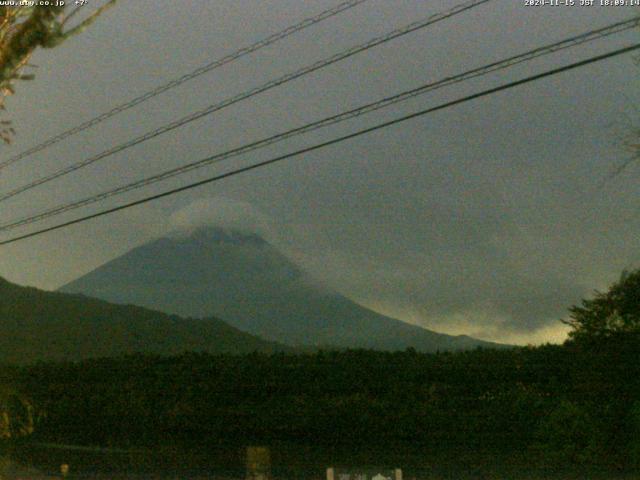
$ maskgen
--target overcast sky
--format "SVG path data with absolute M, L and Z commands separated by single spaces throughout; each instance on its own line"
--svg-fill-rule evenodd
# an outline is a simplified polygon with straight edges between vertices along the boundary
M 563 340 L 564 330 L 558 319 L 565 316 L 567 307 L 616 280 L 623 269 L 640 267 L 640 166 L 635 165 L 599 189 L 602 179 L 629 156 L 620 139 L 640 120 L 639 68 L 631 54 L 483 98 L 274 165 L 136 208 L 0 248 L 0 275 L 17 283 L 53 289 L 171 228 L 170 218 L 195 202 L 241 213 L 251 209 L 270 222 L 278 246 L 336 289 L 379 311 L 445 333 L 464 333 L 485 339 L 523 343 Z M 2 203 L 0 215 L 5 222 L 258 139 L 340 111 L 638 14 L 635 7 L 529 7 L 521 0 L 496 0 L 477 8 L 304 77 Z M 3 159 L 163 83 L 338 3 L 334 0 L 194 0 L 182 1 L 137 0 L 120 3 L 83 35 L 35 56 L 37 80 L 21 83 L 6 105 L 18 131 L 15 143 L 0 150 Z M 360 6 L 175 89 L 1 171 L 0 192 L 4 192 L 182 116 L 407 23 L 454 6 L 456 1 L 370 0 Z M 492 86 L 637 42 L 640 38 L 637 30 L 527 63 L 506 71 L 435 92 L 382 111 L 208 168 L 55 219 L 68 219 L 286 152 Z M 35 225 L 3 235 L 29 232 Z

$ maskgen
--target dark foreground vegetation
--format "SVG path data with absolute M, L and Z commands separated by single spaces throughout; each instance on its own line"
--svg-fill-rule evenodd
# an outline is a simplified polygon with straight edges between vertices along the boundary
M 119 447 L 174 447 L 207 451 L 251 444 L 287 444 L 347 452 L 385 451 L 387 455 L 419 454 L 422 461 L 452 457 L 475 459 L 518 458 L 531 464 L 630 470 L 640 461 L 640 347 L 636 341 L 617 341 L 594 350 L 575 345 L 503 350 L 481 350 L 453 354 L 385 353 L 369 351 L 335 352 L 293 356 L 283 355 L 214 356 L 194 353 L 173 357 L 134 356 L 60 364 L 49 363 L 3 371 L 3 379 L 19 386 L 42 414 L 29 441 Z
M 0 368 L 0 384 L 6 385 L 3 411 L 16 421 L 4 428 L 4 436 L 21 436 L 29 444 L 68 444 L 154 451 L 204 452 L 210 461 L 216 452 L 240 452 L 243 445 L 269 445 L 282 454 L 281 465 L 380 464 L 400 466 L 414 472 L 451 463 L 490 471 L 509 464 L 518 472 L 540 469 L 568 478 L 566 472 L 607 472 L 608 479 L 640 469 L 640 271 L 624 277 L 607 292 L 570 309 L 571 339 L 563 345 L 431 354 L 409 350 L 394 353 L 361 350 L 320 352 L 311 354 L 257 353 L 237 356 L 190 353 L 170 357 L 143 355 Z M 33 429 L 26 419 L 32 409 Z

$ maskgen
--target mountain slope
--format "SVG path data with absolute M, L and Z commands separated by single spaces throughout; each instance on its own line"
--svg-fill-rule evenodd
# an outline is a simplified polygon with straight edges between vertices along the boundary
M 287 348 L 242 332 L 215 318 L 199 320 L 186 319 L 131 305 L 117 305 L 79 295 L 43 291 L 33 288 L 17 286 L 1 278 L 0 279 L 0 362 L 23 363 L 49 359 L 66 360 L 142 352 L 165 354 L 175 354 L 187 351 L 204 351 L 212 353 L 243 353 L 255 351 L 275 351 Z
M 61 291 L 82 293 L 118 303 L 131 303 L 171 313 L 196 317 L 212 315 L 222 318 L 237 328 L 265 338 L 294 345 L 325 345 L 393 350 L 411 347 L 424 351 L 452 350 L 490 344 L 464 336 L 455 337 L 437 333 L 378 314 L 333 291 L 317 286 L 311 278 L 260 236 L 209 227 L 193 231 L 190 235 L 161 238 L 137 248 L 64 286 Z

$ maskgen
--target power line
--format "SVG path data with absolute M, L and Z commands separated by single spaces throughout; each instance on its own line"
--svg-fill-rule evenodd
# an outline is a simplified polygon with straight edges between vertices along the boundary
M 0 196 L 0 202 L 65 175 L 71 173 L 103 159 L 192 122 L 237 103 L 345 59 L 369 49 L 469 10 L 492 0 L 472 0 L 454 7 L 443 13 L 437 13 L 373 39 L 310 65 L 263 84 L 248 91 L 244 92 L 212 105 L 128 141 L 41 178 L 16 188 Z
M 180 187 L 88 215 L 6 240 L 0 241 L 0 245 L 8 244 L 80 223 L 102 216 L 195 188 L 207 184 L 256 169 L 320 149 L 385 128 L 422 116 L 505 90 L 574 69 L 603 60 L 621 55 L 640 49 L 640 42 L 633 45 L 561 67 L 505 84 L 470 95 L 433 107 L 410 114 L 327 141 L 248 166 L 243 167 Z
M 352 8 L 369 0 L 349 0 L 316 15 L 305 19 L 298 23 L 245 47 L 172 80 L 153 89 L 87 121 L 60 133 L 0 163 L 0 170 L 35 153 L 43 150 L 69 137 L 92 127 L 114 116 L 197 77 L 230 63 L 242 57 L 286 38 L 291 35 L 314 25 Z
M 268 146 L 287 139 L 363 115 L 438 89 L 507 68 L 526 61 L 582 44 L 633 28 L 640 24 L 640 17 L 638 17 L 584 33 L 495 62 L 406 91 L 302 126 L 181 166 L 133 182 L 77 201 L 52 208 L 41 213 L 0 225 L 0 232 L 21 226 L 37 222 L 56 215 L 92 204 L 166 179 Z

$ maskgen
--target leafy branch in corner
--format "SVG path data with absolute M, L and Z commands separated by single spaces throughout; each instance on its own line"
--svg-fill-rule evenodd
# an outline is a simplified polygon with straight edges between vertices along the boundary
M 22 80 L 33 80 L 35 74 L 24 74 L 23 70 L 33 66 L 28 63 L 31 56 L 37 48 L 55 48 L 69 38 L 83 32 L 107 9 L 114 5 L 117 0 L 110 0 L 71 28 L 69 25 L 70 20 L 77 15 L 80 7 L 75 8 L 67 16 L 65 6 L 48 6 L 18 7 L 0 6 L 0 109 L 4 110 L 6 97 L 15 93 L 14 82 Z M 0 125 L 0 139 L 6 143 L 10 143 L 15 132 L 9 120 L 1 120 Z

